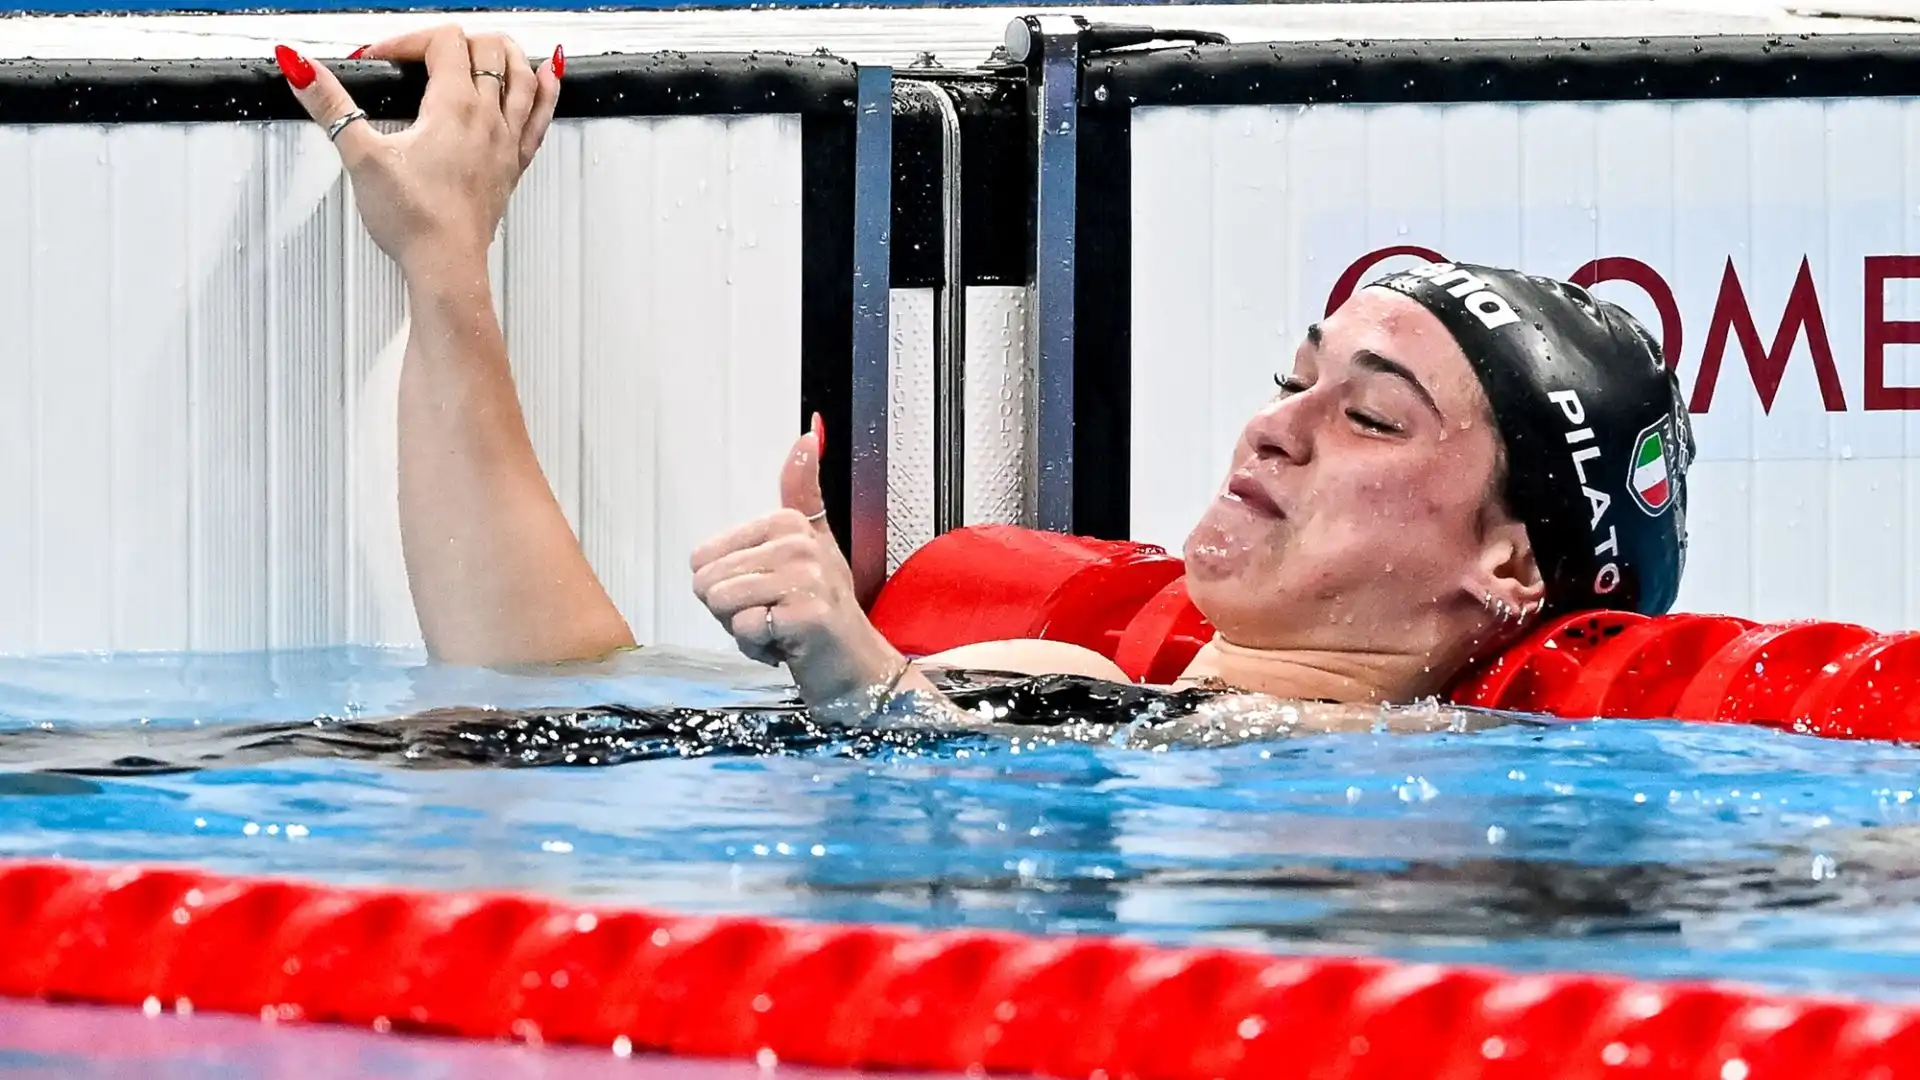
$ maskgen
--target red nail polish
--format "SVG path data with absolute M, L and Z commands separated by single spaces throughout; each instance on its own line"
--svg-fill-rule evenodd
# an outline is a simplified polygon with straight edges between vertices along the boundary
M 565 58 L 562 46 L 556 46 L 551 59 L 551 67 L 557 79 L 564 76 Z
M 360 46 L 348 55 L 346 59 L 361 59 L 373 45 L 369 44 Z
M 295 90 L 304 90 L 313 82 L 315 75 L 312 65 L 296 51 L 284 45 L 278 45 L 275 50 L 276 60 L 284 75 Z
M 812 430 L 816 440 L 816 453 L 820 458 L 824 458 L 826 447 L 826 439 L 823 419 L 820 413 L 816 412 L 812 414 Z

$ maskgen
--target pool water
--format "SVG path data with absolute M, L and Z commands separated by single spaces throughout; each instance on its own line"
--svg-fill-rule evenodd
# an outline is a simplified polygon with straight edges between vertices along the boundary
M 1774 988 L 1915 1001 L 1920 930 L 1920 750 L 1727 726 L 1659 722 L 1519 723 L 1472 732 L 1241 735 L 1206 746 L 1049 726 L 841 731 L 799 723 L 780 673 L 733 657 L 648 649 L 600 667 L 506 674 L 438 667 L 413 650 L 337 649 L 263 654 L 0 659 L 0 855 L 184 863 L 223 872 L 296 875 L 338 882 L 519 889 L 589 902 L 917 925 L 1133 935 L 1159 942 L 1607 971 L 1637 976 L 1727 978 Z M 78 1025 L 82 1010 L 0 1005 L 0 1036 L 47 1010 Z M 646 710 L 674 704 L 739 711 L 668 723 Z

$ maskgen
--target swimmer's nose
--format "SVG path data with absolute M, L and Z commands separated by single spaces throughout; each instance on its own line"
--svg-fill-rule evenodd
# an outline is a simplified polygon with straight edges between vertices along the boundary
M 1297 464 L 1303 464 L 1311 459 L 1314 451 L 1314 415 L 1318 409 L 1317 403 L 1311 400 L 1312 392 L 1308 391 L 1270 402 L 1250 419 L 1246 433 L 1247 441 L 1257 456 L 1264 458 L 1275 457 Z

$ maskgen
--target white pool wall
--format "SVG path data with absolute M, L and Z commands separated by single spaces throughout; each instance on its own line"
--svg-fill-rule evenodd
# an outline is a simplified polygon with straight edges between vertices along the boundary
M 1725 258 L 1733 257 L 1764 345 L 1771 343 L 1800 252 L 1812 260 L 1850 413 L 1821 413 L 1804 341 L 1795 344 L 1773 412 L 1759 413 L 1737 343 L 1730 346 L 1695 477 L 1695 540 L 1681 606 L 1761 617 L 1843 616 L 1891 629 L 1920 619 L 1920 576 L 1908 571 L 1920 532 L 1907 416 L 1860 413 L 1860 258 L 1911 250 L 1919 191 L 1911 103 L 1880 101 L 1144 110 L 1135 118 L 1133 519 L 1137 538 L 1175 545 L 1223 466 L 1226 446 L 1340 265 L 1382 241 L 1433 242 L 1567 272 L 1593 254 L 1639 254 L 1670 275 L 1697 356 Z M 306 123 L 0 127 L 0 500 L 15 510 L 0 517 L 0 650 L 233 649 L 416 641 L 393 503 L 393 394 L 404 330 L 397 275 L 364 238 L 323 135 Z M 801 270 L 798 118 L 771 117 L 562 121 L 514 202 L 496 253 L 498 296 L 536 449 L 590 557 L 642 639 L 721 646 L 726 640 L 690 594 L 686 554 L 700 538 L 775 505 L 774 469 L 797 428 Z M 1566 2 L 1075 8 L 1096 18 L 1220 30 L 1237 40 L 1888 32 L 1871 18 L 1815 18 L 1760 4 L 1574 0 Z M 856 61 L 904 65 L 926 51 L 955 66 L 983 60 L 1023 8 L 619 13 L 461 13 L 464 25 L 509 30 L 535 55 L 679 49 L 830 51 Z M 448 15 L 348 14 L 9 18 L 0 58 L 265 58 L 280 41 L 326 56 Z M 1023 289 L 969 289 L 967 520 L 1031 521 Z M 931 534 L 931 293 L 895 291 L 891 564 Z M 1408 151 L 1452 185 L 1404 184 Z M 1887 294 L 1888 317 L 1919 316 L 1903 286 Z M 1321 185 L 1308 146 L 1341 162 Z M 1600 289 L 1645 314 L 1630 287 Z

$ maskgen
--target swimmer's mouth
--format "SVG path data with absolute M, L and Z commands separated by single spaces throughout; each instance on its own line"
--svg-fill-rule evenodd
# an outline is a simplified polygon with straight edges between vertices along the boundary
M 1242 474 L 1236 474 L 1230 480 L 1227 491 L 1228 497 L 1245 505 L 1256 513 L 1281 520 L 1286 516 L 1277 503 L 1255 480 Z

